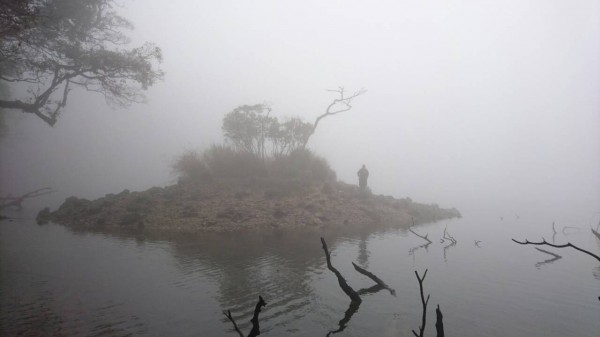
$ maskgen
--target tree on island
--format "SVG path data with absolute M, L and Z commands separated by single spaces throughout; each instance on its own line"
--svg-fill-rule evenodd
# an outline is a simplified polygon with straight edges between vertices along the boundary
M 226 114 L 223 120 L 222 129 L 226 140 L 237 150 L 246 152 L 257 156 L 263 159 L 270 155 L 275 157 L 288 154 L 297 149 L 305 148 L 310 138 L 316 130 L 321 120 L 326 117 L 335 115 L 350 110 L 353 99 L 367 91 L 362 89 L 346 97 L 344 86 L 334 90 L 328 90 L 338 93 L 339 97 L 334 99 L 323 114 L 317 117 L 314 123 L 308 123 L 297 117 L 287 118 L 282 123 L 275 117 L 270 115 L 272 108 L 267 104 L 243 105 Z
M 337 89 L 327 91 L 339 93 L 339 97 L 334 99 L 329 105 L 326 109 L 324 113 L 318 116 L 312 126 L 302 145 L 303 148 L 305 148 L 310 138 L 316 130 L 321 120 L 326 117 L 336 115 L 348 111 L 352 109 L 352 101 L 357 97 L 367 92 L 364 88 L 354 93 L 349 96 L 346 96 L 345 87 L 340 87 Z
M 256 104 L 254 105 L 244 105 L 237 108 L 225 115 L 223 119 L 222 129 L 227 142 L 231 144 L 236 150 L 246 152 L 264 159 L 269 156 L 276 157 L 289 154 L 296 149 L 300 148 L 311 131 L 311 124 L 304 122 L 299 118 L 286 118 L 284 122 L 279 122 L 278 118 L 270 115 L 272 108 L 266 104 Z
M 160 48 L 150 43 L 131 49 L 122 48 L 130 40 L 122 31 L 134 28 L 128 20 L 117 14 L 115 0 L 0 0 L 3 8 L 0 15 L 0 83 L 12 84 L 13 91 L 24 94 L 0 98 L 0 108 L 34 114 L 52 127 L 56 123 L 61 111 L 67 103 L 67 97 L 74 86 L 102 94 L 109 104 L 124 107 L 145 101 L 144 91 L 164 75 L 157 65 L 163 60 Z

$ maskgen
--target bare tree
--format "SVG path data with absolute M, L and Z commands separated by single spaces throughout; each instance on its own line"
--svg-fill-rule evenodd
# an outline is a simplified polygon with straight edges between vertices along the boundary
M 353 99 L 367 92 L 365 89 L 361 89 L 346 97 L 345 87 L 340 87 L 337 89 L 328 90 L 328 91 L 337 93 L 339 97 L 334 99 L 329 105 L 324 113 L 318 116 L 315 121 L 310 132 L 306 137 L 301 147 L 305 148 L 310 138 L 316 130 L 321 120 L 326 117 L 331 116 L 342 113 L 348 111 L 352 109 L 352 104 Z

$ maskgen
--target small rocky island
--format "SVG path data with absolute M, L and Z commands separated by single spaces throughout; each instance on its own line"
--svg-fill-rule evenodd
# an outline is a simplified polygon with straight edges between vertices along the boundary
M 199 232 L 206 231 L 221 232 L 245 230 L 298 229 L 333 230 L 354 229 L 362 227 L 408 227 L 414 223 L 432 222 L 461 216 L 457 209 L 443 209 L 434 204 L 430 205 L 415 203 L 409 198 L 398 199 L 390 196 L 376 195 L 352 185 L 336 180 L 336 176 L 325 161 L 305 149 L 267 162 L 251 157 L 245 157 L 225 147 L 214 147 L 202 156 L 194 152 L 185 153 L 179 160 L 179 182 L 175 185 L 164 187 L 155 187 L 139 192 L 124 191 L 93 200 L 70 197 L 54 212 L 46 208 L 38 214 L 37 220 L 40 225 L 49 221 L 84 230 L 152 232 Z

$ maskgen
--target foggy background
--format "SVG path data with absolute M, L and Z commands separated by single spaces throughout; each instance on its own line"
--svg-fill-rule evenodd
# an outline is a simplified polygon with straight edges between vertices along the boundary
M 531 208 L 551 213 L 573 212 L 590 215 L 600 210 L 600 1 L 472 1 L 433 3 L 418 1 L 230 1 L 177 1 L 142 0 L 125 2 L 122 14 L 136 26 L 130 34 L 134 46 L 151 40 L 163 49 L 165 80 L 147 91 L 149 103 L 115 110 L 106 105 L 102 96 L 74 89 L 59 121 L 53 129 L 35 117 L 8 111 L 9 134 L 0 141 L 1 193 L 16 195 L 50 185 L 59 191 L 39 202 L 56 208 L 69 195 L 93 199 L 125 189 L 139 190 L 176 183 L 169 165 L 186 149 L 201 149 L 222 141 L 221 120 L 225 114 L 242 104 L 271 103 L 275 117 L 298 116 L 312 123 L 326 108 L 336 94 L 325 90 L 344 86 L 350 92 L 364 87 L 369 91 L 355 100 L 351 111 L 322 120 L 308 147 L 327 159 L 342 181 L 357 184 L 356 172 L 364 163 L 370 171 L 369 185 L 373 192 L 456 208 L 464 213 L 483 210 L 499 215 L 526 214 Z

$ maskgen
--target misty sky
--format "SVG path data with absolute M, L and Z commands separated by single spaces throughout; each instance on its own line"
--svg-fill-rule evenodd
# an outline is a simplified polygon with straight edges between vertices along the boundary
M 374 193 L 392 195 L 467 211 L 482 208 L 503 212 L 523 213 L 531 207 L 552 212 L 600 212 L 600 1 L 567 1 L 277 1 L 229 1 L 141 0 L 126 2 L 122 13 L 136 25 L 131 34 L 135 45 L 151 40 L 163 48 L 165 80 L 147 91 L 149 102 L 126 110 L 111 110 L 101 96 L 74 90 L 62 118 L 53 129 L 34 117 L 11 113 L 9 135 L 0 142 L 2 194 L 18 194 L 44 186 L 56 187 L 58 199 L 73 195 L 95 198 L 127 188 L 138 190 L 175 183 L 169 167 L 177 155 L 187 149 L 201 149 L 222 140 L 220 127 L 223 115 L 241 104 L 271 103 L 275 116 L 299 116 L 313 122 L 335 96 L 325 90 L 345 86 L 349 91 L 365 88 L 369 91 L 355 100 L 352 111 L 323 120 L 308 146 L 327 159 L 342 181 L 357 183 L 356 172 L 364 163 L 371 172 L 369 183 Z M 55 208 L 61 200 L 47 203 Z

